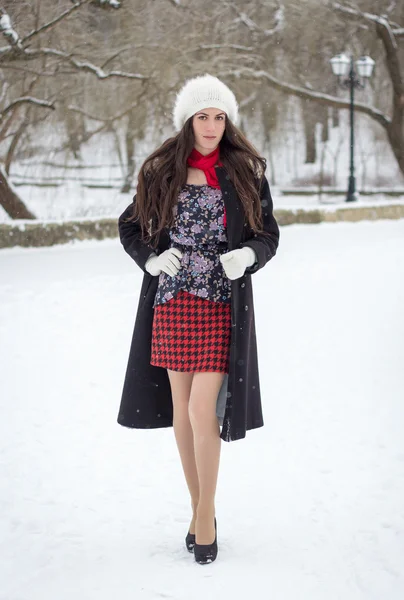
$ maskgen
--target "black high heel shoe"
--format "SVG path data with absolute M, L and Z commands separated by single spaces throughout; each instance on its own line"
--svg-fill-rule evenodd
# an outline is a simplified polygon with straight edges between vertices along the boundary
M 195 542 L 196 538 L 195 534 L 191 534 L 189 531 L 185 539 L 187 550 L 192 553 L 194 550 Z
M 212 562 L 216 559 L 218 551 L 217 538 L 217 528 L 216 517 L 214 521 L 215 527 L 215 539 L 212 544 L 204 545 L 200 545 L 195 542 L 194 547 L 194 551 L 195 561 L 200 564 L 207 564 Z

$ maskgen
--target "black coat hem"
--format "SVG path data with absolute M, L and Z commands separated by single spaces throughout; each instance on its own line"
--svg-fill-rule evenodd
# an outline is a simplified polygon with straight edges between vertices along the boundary
M 171 420 L 167 420 L 161 419 L 158 424 L 149 424 L 131 423 L 125 420 L 124 417 L 119 416 L 117 420 L 118 424 L 124 427 L 132 429 L 156 429 L 161 428 L 172 427 L 173 425 Z

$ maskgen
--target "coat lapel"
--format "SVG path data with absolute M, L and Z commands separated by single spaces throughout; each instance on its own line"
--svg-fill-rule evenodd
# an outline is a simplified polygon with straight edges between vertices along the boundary
M 232 250 L 239 247 L 243 237 L 244 221 L 244 212 L 242 204 L 230 179 L 224 167 L 215 167 L 216 172 L 223 197 L 226 210 L 227 226 L 227 234 L 229 250 Z

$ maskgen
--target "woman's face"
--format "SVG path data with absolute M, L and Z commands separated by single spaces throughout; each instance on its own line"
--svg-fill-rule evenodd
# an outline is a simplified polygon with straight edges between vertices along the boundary
M 193 117 L 193 127 L 195 139 L 195 149 L 204 155 L 211 153 L 218 145 L 223 135 L 225 128 L 226 113 L 215 108 L 205 108 L 202 110 L 197 112 Z

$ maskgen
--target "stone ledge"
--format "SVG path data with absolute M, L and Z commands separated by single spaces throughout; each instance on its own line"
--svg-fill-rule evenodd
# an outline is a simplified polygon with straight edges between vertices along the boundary
M 16 246 L 31 247 L 49 246 L 67 243 L 73 240 L 105 239 L 118 237 L 117 218 L 108 218 L 64 221 L 39 221 L 21 220 L 0 225 L 0 248 L 8 248 Z M 404 203 L 394 203 L 386 205 L 371 205 L 356 207 L 345 207 L 337 208 L 333 206 L 323 207 L 316 209 L 275 209 L 274 214 L 280 226 L 295 224 L 314 224 L 324 222 L 337 222 L 341 221 L 356 222 L 363 220 L 394 219 L 404 218 Z
M 117 219 L 105 218 L 95 220 L 88 220 L 57 222 L 20 221 L 9 224 L 0 224 L 0 248 L 8 248 L 16 246 L 29 247 L 33 247 L 50 246 L 67 243 L 73 240 L 81 240 L 114 238 L 118 236 L 118 232 Z
M 278 209 L 273 212 L 280 226 L 300 223 L 313 224 L 323 222 L 337 222 L 342 221 L 355 222 L 363 220 L 394 219 L 404 218 L 404 203 L 392 203 L 387 205 L 371 205 L 356 207 L 343 207 L 337 208 L 333 206 L 322 207 L 317 209 Z

